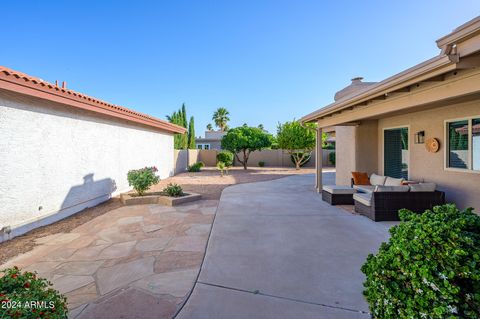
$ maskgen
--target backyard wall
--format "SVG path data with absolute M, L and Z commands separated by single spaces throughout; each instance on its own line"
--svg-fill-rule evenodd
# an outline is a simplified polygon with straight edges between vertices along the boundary
M 11 236 L 15 236 L 42 225 L 48 224 L 106 200 L 112 196 L 130 189 L 126 177 L 128 170 L 150 166 L 156 166 L 160 177 L 165 178 L 173 174 L 173 135 L 129 122 L 118 120 L 48 101 L 0 90 L 0 225 L 0 229 L 10 226 L 12 230 Z M 0 232 L 0 241 L 9 238 Z

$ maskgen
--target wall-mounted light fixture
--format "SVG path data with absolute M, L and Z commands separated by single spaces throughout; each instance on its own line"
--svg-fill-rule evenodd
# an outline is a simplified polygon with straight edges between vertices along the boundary
M 415 134 L 415 144 L 424 144 L 425 142 L 425 131 L 420 131 Z

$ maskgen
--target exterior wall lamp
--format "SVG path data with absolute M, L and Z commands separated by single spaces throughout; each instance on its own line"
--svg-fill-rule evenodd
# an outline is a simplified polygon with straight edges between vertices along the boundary
M 415 144 L 424 144 L 425 142 L 425 131 L 420 131 L 415 134 Z

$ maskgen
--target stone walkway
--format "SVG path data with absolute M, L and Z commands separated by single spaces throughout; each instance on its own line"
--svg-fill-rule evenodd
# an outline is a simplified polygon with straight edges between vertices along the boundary
M 196 280 L 202 261 L 218 201 L 214 200 L 203 200 L 197 202 L 172 208 L 159 205 L 124 206 L 98 217 L 68 233 L 61 233 L 45 237 L 38 240 L 39 245 L 29 252 L 16 257 L 0 267 L 1 269 L 15 265 L 26 270 L 36 271 L 43 277 L 52 281 L 56 289 L 67 296 L 70 310 L 70 318 L 80 319 L 103 318 L 171 318 L 185 301 Z

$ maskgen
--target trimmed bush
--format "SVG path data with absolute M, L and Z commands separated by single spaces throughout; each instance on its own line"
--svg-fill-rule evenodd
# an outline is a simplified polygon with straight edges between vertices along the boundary
M 36 273 L 28 272 L 21 272 L 18 267 L 13 267 L 2 271 L 3 275 L 0 279 L 0 318 L 23 318 L 27 319 L 40 318 L 63 319 L 68 317 L 67 299 L 57 291 L 52 288 L 52 284 L 45 279 L 38 278 Z
M 134 170 L 130 170 L 127 175 L 127 179 L 130 186 L 132 186 L 137 193 L 141 196 L 145 194 L 145 191 L 149 189 L 153 185 L 159 182 L 159 177 L 154 174 L 159 170 L 154 166 L 152 167 L 147 167 L 140 169 Z
M 311 153 L 309 152 L 304 152 L 306 153 L 301 152 L 297 152 L 290 155 L 290 158 L 293 164 L 296 164 L 295 159 L 295 157 L 299 158 L 303 155 L 301 154 L 305 154 L 304 158 L 303 159 L 299 164 L 300 167 L 302 167 L 308 163 L 310 161 L 311 157 Z
M 163 190 L 163 192 L 172 197 L 179 197 L 184 195 L 183 190 L 181 186 L 177 184 L 169 183 Z
M 202 162 L 198 162 L 193 164 L 192 165 L 187 167 L 188 172 L 200 172 L 202 167 L 204 167 L 204 163 Z
M 328 158 L 331 164 L 334 165 L 336 164 L 336 154 L 335 152 L 331 152 L 330 154 L 329 152 Z
M 234 154 L 228 151 L 221 151 L 216 155 L 217 163 L 222 162 L 227 166 L 233 166 L 234 156 Z
M 361 270 L 366 276 L 364 295 L 369 303 L 373 318 L 473 318 L 480 318 L 480 216 L 473 213 L 471 208 L 461 212 L 452 204 L 447 204 L 419 214 L 403 209 L 398 212 L 402 221 L 400 225 L 390 228 L 391 237 L 388 242 L 382 244 L 377 255 L 370 254 Z
M 264 167 L 265 166 L 265 162 L 263 161 L 259 161 L 258 164 L 259 167 Z

